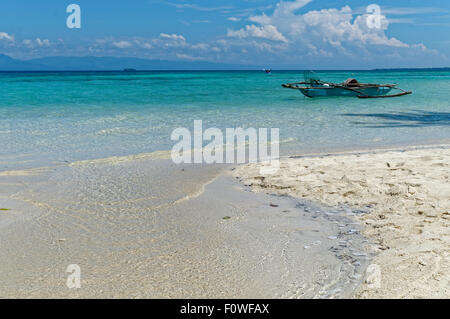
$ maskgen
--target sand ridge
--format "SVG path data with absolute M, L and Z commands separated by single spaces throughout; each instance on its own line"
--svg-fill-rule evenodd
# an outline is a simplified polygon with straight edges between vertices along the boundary
M 257 164 L 242 166 L 236 170 L 235 175 L 256 191 L 268 190 L 316 201 L 331 205 L 346 204 L 356 207 L 370 208 L 371 214 L 357 218 L 365 225 L 365 234 L 371 238 L 378 254 L 372 262 L 381 268 L 381 287 L 376 289 L 364 285 L 356 295 L 361 298 L 450 298 L 450 168 L 450 147 L 442 147 L 401 151 L 384 151 L 371 153 L 282 159 L 280 171 L 272 175 L 261 175 Z

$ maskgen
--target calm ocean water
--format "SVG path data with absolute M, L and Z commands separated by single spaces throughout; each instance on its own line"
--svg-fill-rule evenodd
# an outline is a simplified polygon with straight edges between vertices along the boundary
M 267 75 L 262 72 L 155 72 L 123 73 L 119 72 L 73 73 L 0 73 L 0 170 L 34 167 L 54 163 L 143 153 L 161 150 L 170 150 L 174 143 L 170 139 L 171 131 L 180 126 L 193 130 L 193 120 L 203 120 L 205 128 L 212 127 L 225 128 L 229 127 L 280 128 L 281 150 L 284 154 L 347 148 L 359 148 L 428 143 L 450 138 L 450 71 L 426 71 L 318 72 L 322 79 L 338 83 L 352 76 L 362 82 L 399 83 L 401 88 L 414 91 L 413 95 L 399 98 L 366 100 L 351 98 L 306 99 L 298 91 L 283 89 L 280 84 L 302 80 L 303 72 L 287 71 Z

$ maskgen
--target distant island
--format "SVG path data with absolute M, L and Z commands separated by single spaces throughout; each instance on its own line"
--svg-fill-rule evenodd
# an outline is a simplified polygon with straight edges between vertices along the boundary
M 441 71 L 450 71 L 450 67 L 439 67 L 437 68 L 387 68 L 389 69 L 383 68 L 375 69 L 372 71 L 434 71 L 432 70 Z
M 246 70 L 250 69 L 261 70 L 261 67 L 235 64 L 224 64 L 200 61 L 177 61 L 155 60 L 128 57 L 102 57 L 86 56 L 82 57 L 62 56 L 46 57 L 27 60 L 22 60 L 16 59 L 0 53 L 0 71 L 106 71 L 153 70 L 157 71 L 162 70 L 174 71 L 193 70 Z
M 262 71 L 267 69 L 262 66 L 239 64 L 227 64 L 202 61 L 178 61 L 156 60 L 128 57 L 119 57 L 73 56 L 55 56 L 24 60 L 15 59 L 4 54 L 0 54 L 0 72 L 25 71 L 110 71 L 134 72 L 141 71 L 238 71 L 247 70 Z M 441 68 L 393 68 L 365 70 L 316 70 L 319 71 L 404 71 L 436 70 L 441 71 L 450 71 L 450 67 L 445 67 Z M 304 69 L 293 66 L 287 67 L 288 66 L 270 70 L 273 71 L 302 71 Z

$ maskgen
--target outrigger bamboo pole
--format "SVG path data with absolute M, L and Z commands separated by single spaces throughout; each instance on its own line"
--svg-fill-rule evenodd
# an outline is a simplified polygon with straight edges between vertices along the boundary
M 371 96 L 359 96 L 357 97 L 363 99 L 374 98 L 385 98 L 398 97 L 407 95 L 412 94 L 412 91 L 404 91 L 404 92 L 396 94 L 390 95 Z

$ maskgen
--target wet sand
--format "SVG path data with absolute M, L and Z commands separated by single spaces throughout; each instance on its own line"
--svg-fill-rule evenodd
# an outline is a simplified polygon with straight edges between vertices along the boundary
M 82 162 L 17 172 L 3 172 L 0 179 L 0 206 L 10 210 L 0 212 L 0 297 L 27 298 L 310 298 L 342 298 L 352 296 L 361 283 L 371 254 L 366 252 L 367 241 L 360 233 L 361 227 L 350 217 L 348 207 L 327 207 L 307 201 L 269 194 L 255 194 L 231 177 L 230 167 L 203 166 L 177 166 L 166 160 L 135 156 L 128 158 Z M 81 267 L 81 288 L 77 290 L 68 289 L 66 267 L 75 263 Z M 364 214 L 359 209 L 350 214 Z
M 377 286 L 369 277 L 367 283 L 361 287 L 355 296 L 362 298 L 450 298 L 450 145 L 442 145 L 423 148 L 413 148 L 398 150 L 343 154 L 327 154 L 288 158 L 281 160 L 281 169 L 275 174 L 261 176 L 258 165 L 243 166 L 234 174 L 255 191 L 273 192 L 332 205 L 348 205 L 355 208 L 370 209 L 370 214 L 354 217 L 365 225 L 364 233 L 376 246 L 367 252 L 377 253 L 371 262 L 381 269 L 381 280 Z

